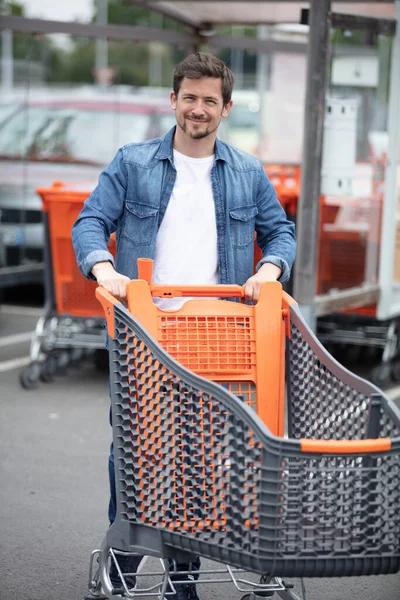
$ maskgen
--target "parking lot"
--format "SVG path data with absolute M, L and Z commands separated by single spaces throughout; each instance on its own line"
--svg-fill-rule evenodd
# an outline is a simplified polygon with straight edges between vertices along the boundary
M 90 552 L 99 546 L 107 528 L 108 481 L 107 468 L 108 447 L 111 435 L 108 420 L 109 404 L 106 373 L 99 372 L 90 361 L 69 369 L 66 374 L 57 376 L 53 382 L 40 385 L 38 389 L 26 391 L 19 386 L 18 373 L 27 360 L 30 338 L 40 312 L 39 308 L 4 306 L 0 310 L 0 369 L 1 391 L 0 448 L 1 456 L 0 517 L 0 600 L 82 600 L 86 592 Z M 307 600 L 394 600 L 400 597 L 400 574 L 396 575 L 338 579 L 306 580 Z M 243 596 L 231 585 L 214 584 L 199 587 L 200 600 L 239 599 Z M 150 559 L 145 566 L 145 571 L 158 569 L 157 561 Z

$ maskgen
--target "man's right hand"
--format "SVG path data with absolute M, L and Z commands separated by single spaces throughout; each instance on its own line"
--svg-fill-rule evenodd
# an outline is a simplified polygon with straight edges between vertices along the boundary
M 126 287 L 130 280 L 129 278 L 115 271 L 114 266 L 108 261 L 100 262 L 95 264 L 92 269 L 92 273 L 96 279 L 98 284 L 103 287 L 116 298 L 120 300 L 126 300 Z

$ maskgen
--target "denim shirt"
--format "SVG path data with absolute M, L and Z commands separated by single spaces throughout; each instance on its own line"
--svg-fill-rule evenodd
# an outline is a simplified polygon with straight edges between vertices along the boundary
M 157 232 L 167 209 L 177 175 L 173 160 L 173 147 L 174 127 L 166 136 L 122 147 L 107 168 L 101 173 L 98 184 L 87 200 L 72 230 L 72 239 L 80 270 L 87 278 L 93 278 L 90 271 L 97 262 L 110 261 L 118 272 L 132 279 L 137 278 L 137 258 L 154 258 Z M 215 146 L 215 157 L 211 175 L 211 180 L 215 206 L 218 246 L 219 276 L 221 284 L 237 283 L 242 286 L 253 273 L 254 261 L 254 230 L 257 234 L 257 243 L 262 250 L 262 258 L 256 268 L 268 261 L 282 268 L 280 282 L 285 283 L 289 279 L 291 267 L 295 258 L 296 242 L 293 223 L 287 220 L 273 187 L 257 159 L 217 139 Z M 117 238 L 117 253 L 116 262 L 107 247 L 107 240 L 115 230 Z

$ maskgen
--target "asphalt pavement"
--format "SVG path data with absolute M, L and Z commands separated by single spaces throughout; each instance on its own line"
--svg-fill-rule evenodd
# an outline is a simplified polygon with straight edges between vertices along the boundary
M 108 495 L 107 456 L 111 433 L 108 423 L 109 404 L 106 374 L 98 371 L 91 362 L 69 369 L 66 374 L 57 376 L 53 382 L 41 385 L 37 390 L 22 390 L 17 378 L 29 351 L 29 340 L 40 311 L 1 307 L 0 312 L 0 457 L 0 600 L 82 600 L 87 588 L 89 559 L 91 551 L 99 546 L 106 532 Z M 394 575 L 333 579 L 305 580 L 308 600 L 396 600 L 400 598 L 400 574 Z M 199 585 L 200 600 L 239 600 L 243 595 L 230 584 Z M 157 560 L 151 558 L 144 567 L 144 572 L 158 570 Z M 213 565 L 208 561 L 204 561 L 205 568 Z M 299 593 L 299 582 L 294 582 Z

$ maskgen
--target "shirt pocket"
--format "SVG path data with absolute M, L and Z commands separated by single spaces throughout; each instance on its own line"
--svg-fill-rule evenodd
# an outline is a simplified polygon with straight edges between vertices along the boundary
M 158 218 L 158 214 L 159 210 L 155 207 L 142 204 L 131 204 L 127 203 L 125 213 L 124 223 L 121 234 L 137 245 L 147 245 L 151 243 L 157 232 Z
M 258 213 L 258 208 L 253 205 L 251 206 L 245 206 L 232 209 L 229 211 L 230 217 L 230 228 L 233 247 L 245 247 L 254 242 L 255 218 Z

